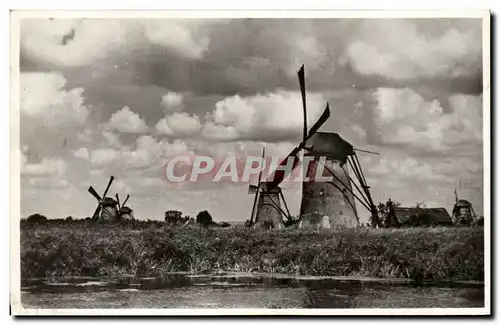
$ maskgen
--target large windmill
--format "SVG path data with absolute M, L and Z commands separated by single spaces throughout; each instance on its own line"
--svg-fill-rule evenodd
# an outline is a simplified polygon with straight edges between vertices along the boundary
M 118 215 L 118 211 L 117 206 L 118 202 L 112 198 L 106 196 L 112 183 L 114 179 L 114 176 L 110 176 L 108 184 L 102 196 L 102 198 L 91 185 L 88 190 L 96 199 L 98 203 L 91 220 L 99 220 L 103 219 L 108 220 L 116 220 Z
M 302 140 L 281 163 L 275 172 L 272 180 L 261 182 L 261 175 L 257 186 L 251 185 L 250 192 L 255 194 L 254 204 L 251 217 L 251 224 L 275 227 L 280 227 L 283 223 L 283 217 L 288 218 L 290 217 L 281 189 L 279 185 L 290 172 L 296 167 L 300 160 L 299 153 L 304 149 L 304 156 L 308 161 L 306 176 L 303 183 L 299 226 L 329 227 L 333 226 L 356 227 L 359 223 L 358 212 L 356 208 L 356 200 L 371 213 L 372 226 L 377 226 L 379 222 L 378 214 L 357 156 L 356 151 L 378 154 L 373 152 L 355 148 L 336 133 L 318 132 L 319 128 L 328 120 L 330 113 L 328 102 L 324 112 L 309 131 L 307 127 L 307 116 L 304 65 L 298 72 L 302 100 L 304 123 Z M 347 164 L 351 167 L 352 172 L 359 183 L 357 184 L 350 175 Z M 288 163 L 288 159 L 293 159 L 292 168 L 283 169 Z M 285 207 L 286 213 L 281 207 L 282 201 Z M 319 170 L 323 175 L 315 175 Z
M 303 135 L 302 140 L 278 166 L 276 170 L 271 174 L 272 178 L 261 183 L 261 173 L 257 185 L 250 185 L 249 193 L 255 193 L 254 203 L 250 220 L 251 224 L 257 227 L 272 228 L 281 228 L 283 225 L 283 218 L 290 219 L 290 215 L 281 189 L 280 184 L 284 179 L 298 164 L 300 160 L 300 152 L 305 149 L 306 143 L 328 119 L 330 116 L 329 106 L 327 102 L 326 108 L 320 117 L 309 131 L 307 128 L 307 117 L 306 102 L 304 65 L 298 71 L 304 117 Z M 289 159 L 293 159 L 293 163 L 292 168 L 285 168 L 288 164 Z

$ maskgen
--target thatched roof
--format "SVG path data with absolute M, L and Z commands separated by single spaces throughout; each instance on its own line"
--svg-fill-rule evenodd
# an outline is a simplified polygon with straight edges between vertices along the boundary
M 307 142 L 307 146 L 312 146 L 314 154 L 319 155 L 324 155 L 330 158 L 339 160 L 345 162 L 348 156 L 353 154 L 353 147 L 350 143 L 343 139 L 340 135 L 336 133 L 324 132 L 316 132 Z
M 117 204 L 118 202 L 112 198 L 110 197 L 105 197 L 101 202 L 102 205 L 105 206 L 112 206 Z
M 133 211 L 130 207 L 126 206 L 125 206 L 121 208 L 120 211 L 121 214 L 127 213 L 128 214 L 132 212 Z
M 469 201 L 461 199 L 459 200 L 455 203 L 455 207 L 471 207 L 472 205 Z
M 400 207 L 396 207 L 395 210 L 396 217 L 401 224 L 409 224 L 413 223 L 422 224 L 451 224 L 452 220 L 448 212 L 445 208 L 416 208 Z

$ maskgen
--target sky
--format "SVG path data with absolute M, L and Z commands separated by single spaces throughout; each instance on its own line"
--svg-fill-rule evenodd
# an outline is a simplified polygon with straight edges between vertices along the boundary
M 21 213 L 24 218 L 36 212 L 54 218 L 91 216 L 97 203 L 87 190 L 90 185 L 102 194 L 111 174 L 116 178 L 109 192 L 131 197 L 128 203 L 139 219 L 162 220 L 165 210 L 179 210 L 191 216 L 208 209 L 215 221 L 249 219 L 253 198 L 248 192 L 248 183 L 202 182 L 174 186 L 165 180 L 164 165 L 175 156 L 204 155 L 214 157 L 260 155 L 263 145 L 268 156 L 285 156 L 301 139 L 303 118 L 297 74 L 300 65 L 305 64 L 309 126 L 319 116 L 329 101 L 332 116 L 319 131 L 338 133 L 357 148 L 378 152 L 381 156 L 359 153 L 361 164 L 375 202 L 393 199 L 407 207 L 423 201 L 429 207 L 445 207 L 450 213 L 455 199 L 453 190 L 459 187 L 459 197 L 471 201 L 477 214 L 483 214 L 482 54 L 481 19 L 77 19 L 26 19 L 21 22 L 20 73 Z M 283 191 L 293 215 L 300 210 L 301 185 L 283 184 Z M 357 203 L 362 223 L 368 221 L 368 213 Z

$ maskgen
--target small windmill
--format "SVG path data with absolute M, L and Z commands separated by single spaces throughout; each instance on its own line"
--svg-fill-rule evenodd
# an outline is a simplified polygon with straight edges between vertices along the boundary
M 108 184 L 102 196 L 102 197 L 98 194 L 92 186 L 89 187 L 88 191 L 95 197 L 98 202 L 97 207 L 92 217 L 92 220 L 107 219 L 115 220 L 118 214 L 117 209 L 117 201 L 110 197 L 106 197 L 110 187 L 114 179 L 114 176 L 110 176 Z
M 304 121 L 302 140 L 278 166 L 274 173 L 274 177 L 268 181 L 261 182 L 261 173 L 259 179 L 257 186 L 251 184 L 249 188 L 249 193 L 255 193 L 254 203 L 250 220 L 252 225 L 264 227 L 279 228 L 283 227 L 283 217 L 287 219 L 291 219 L 280 185 L 287 175 L 296 167 L 300 160 L 299 153 L 306 148 L 306 143 L 330 117 L 330 112 L 328 102 L 323 113 L 310 130 L 307 129 L 307 118 L 304 65 L 302 65 L 298 72 L 299 83 L 301 92 Z M 284 168 L 288 163 L 289 159 L 293 159 L 293 163 L 292 168 Z M 283 203 L 284 209 L 282 207 Z
M 116 193 L 115 195 L 118 205 L 117 203 L 118 209 L 118 215 L 120 220 L 129 220 L 134 219 L 133 212 L 133 211 L 130 207 L 126 206 L 125 205 L 131 196 L 128 193 L 125 200 L 122 205 L 120 205 L 120 201 L 118 193 Z

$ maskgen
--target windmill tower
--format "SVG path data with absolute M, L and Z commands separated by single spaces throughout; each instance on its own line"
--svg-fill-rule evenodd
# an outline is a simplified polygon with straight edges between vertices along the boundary
M 300 227 L 328 228 L 336 228 L 340 227 L 353 228 L 359 226 L 359 218 L 356 206 L 356 200 L 372 213 L 372 227 L 379 223 L 377 211 L 372 199 L 358 159 L 354 147 L 336 133 L 317 132 L 308 141 L 306 146 L 311 148 L 304 155 L 310 158 L 303 186 L 300 214 L 301 218 Z M 351 176 L 348 167 L 349 165 L 360 185 L 358 186 Z
M 291 219 L 280 185 L 284 179 L 298 164 L 300 160 L 299 155 L 302 149 L 305 149 L 306 141 L 312 137 L 322 125 L 326 122 L 330 115 L 328 102 L 325 110 L 318 120 L 308 132 L 307 127 L 306 97 L 305 92 L 305 83 L 304 66 L 302 66 L 298 72 L 298 76 L 300 85 L 302 99 L 304 118 L 303 139 L 278 166 L 272 175 L 275 176 L 261 183 L 261 174 L 259 174 L 259 180 L 257 185 L 250 185 L 249 189 L 249 193 L 255 194 L 254 203 L 250 220 L 252 225 L 257 227 L 272 228 L 280 228 L 284 226 L 283 217 Z M 292 168 L 286 168 L 290 159 L 293 160 Z
M 276 228 L 280 229 L 284 227 L 283 218 L 290 218 L 290 214 L 280 187 L 276 187 L 272 189 L 266 189 L 263 182 L 261 182 L 262 174 L 262 167 L 258 178 L 258 185 L 249 185 L 249 194 L 254 194 L 254 201 L 250 221 L 255 227 L 264 228 Z M 262 166 L 265 155 L 265 149 L 263 146 L 262 155 Z

